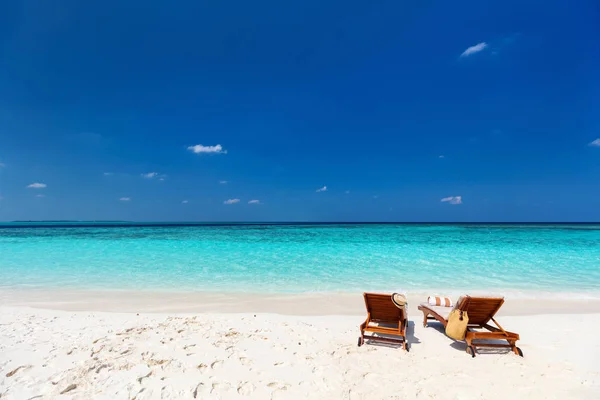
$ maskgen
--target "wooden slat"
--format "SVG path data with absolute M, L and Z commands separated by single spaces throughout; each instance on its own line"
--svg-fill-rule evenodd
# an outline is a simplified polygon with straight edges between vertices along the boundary
M 507 332 L 509 335 L 507 336 L 500 332 L 480 332 L 468 331 L 466 336 L 475 340 L 479 339 L 492 340 L 504 340 L 509 339 L 514 340 L 518 340 L 519 338 L 518 334 Z
M 369 336 L 365 335 L 364 338 L 365 340 L 369 340 L 385 342 L 392 343 L 400 344 L 404 342 L 404 339 L 399 339 L 387 338 L 383 337 Z
M 406 319 L 403 312 L 404 311 L 394 305 L 391 299 L 391 295 L 383 294 L 365 293 L 364 295 L 366 307 L 371 316 L 371 320 L 378 321 L 398 321 Z
M 500 308 L 504 302 L 504 298 L 493 298 L 471 297 L 469 297 L 464 299 L 460 306 L 461 309 L 467 311 L 469 318 L 469 324 L 482 325 L 487 324 Z
M 501 348 L 512 348 L 512 346 L 508 344 L 504 344 L 486 343 L 484 344 L 472 343 L 472 346 L 475 347 L 482 347 Z
M 399 332 L 399 330 L 396 326 L 396 328 L 391 328 L 372 326 L 368 326 L 363 330 L 370 332 L 386 334 L 396 334 L 396 336 Z

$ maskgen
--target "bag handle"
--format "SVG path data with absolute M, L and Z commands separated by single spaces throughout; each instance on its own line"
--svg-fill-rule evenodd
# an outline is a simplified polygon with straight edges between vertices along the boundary
M 462 321 L 463 319 L 463 312 L 467 312 L 470 302 L 470 296 L 467 295 L 466 298 L 460 306 L 460 316 L 459 320 Z

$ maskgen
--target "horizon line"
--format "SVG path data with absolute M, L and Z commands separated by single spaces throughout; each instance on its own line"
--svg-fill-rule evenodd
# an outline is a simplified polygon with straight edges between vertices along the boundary
M 360 222 L 354 221 L 273 221 L 191 221 L 127 221 L 105 220 L 16 220 L 14 221 L 0 221 L 0 229 L 23 228 L 43 228 L 47 227 L 60 228 L 83 228 L 104 227 L 108 228 L 115 227 L 173 227 L 244 226 L 269 225 L 275 226 L 312 225 L 600 225 L 600 222 L 541 221 L 485 221 L 475 222 L 455 221 L 451 222 L 445 221 L 412 222 L 392 221 L 364 221 Z

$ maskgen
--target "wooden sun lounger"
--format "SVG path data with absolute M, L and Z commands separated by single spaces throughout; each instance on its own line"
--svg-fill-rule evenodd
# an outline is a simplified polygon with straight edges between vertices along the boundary
M 476 347 L 509 348 L 516 354 L 522 357 L 523 354 L 520 348 L 516 346 L 516 341 L 520 339 L 519 334 L 505 331 L 494 318 L 495 315 L 504 303 L 504 298 L 478 297 L 464 296 L 459 299 L 454 308 L 467 312 L 469 321 L 465 339 L 467 346 L 466 351 L 474 357 L 476 352 Z M 424 314 L 423 325 L 426 328 L 428 320 L 434 319 L 442 323 L 445 328 L 447 324 L 447 316 L 440 314 L 440 308 L 423 303 L 418 308 Z M 508 342 L 507 344 L 501 343 L 480 342 L 483 341 L 504 341 Z M 497 327 L 489 325 L 490 319 Z
M 364 293 L 365 304 L 367 311 L 367 318 L 364 323 L 360 325 L 360 336 L 358 340 L 358 347 L 364 344 L 365 339 L 396 344 L 401 344 L 404 350 L 409 351 L 409 347 L 406 341 L 406 328 L 408 324 L 408 320 L 405 308 L 398 308 L 391 300 L 392 294 L 386 294 Z M 367 336 L 364 332 L 370 332 L 382 335 L 396 336 L 400 338 L 393 338 L 373 335 Z

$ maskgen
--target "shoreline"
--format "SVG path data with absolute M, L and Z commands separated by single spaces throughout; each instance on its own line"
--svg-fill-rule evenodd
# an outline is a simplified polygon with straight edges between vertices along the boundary
M 365 314 L 362 293 L 331 292 L 294 294 L 256 293 L 129 291 L 116 290 L 32 289 L 18 289 L 0 288 L 0 304 L 5 307 L 29 308 L 76 312 L 80 311 L 118 313 L 187 314 L 195 313 L 210 314 L 227 314 L 254 313 L 305 316 L 351 315 L 357 317 Z M 475 295 L 504 296 L 505 302 L 498 315 L 503 316 L 520 316 L 550 314 L 600 314 L 600 299 L 571 293 L 532 292 L 470 291 L 461 292 L 452 290 L 441 294 L 451 296 L 455 302 L 462 293 Z M 414 318 L 422 314 L 416 309 L 420 303 L 426 301 L 428 295 L 440 294 L 438 291 L 414 292 L 406 292 L 408 299 L 408 314 Z

